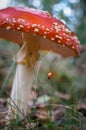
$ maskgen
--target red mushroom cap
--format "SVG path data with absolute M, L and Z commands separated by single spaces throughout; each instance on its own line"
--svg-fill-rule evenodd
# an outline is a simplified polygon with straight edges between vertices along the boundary
M 48 12 L 37 10 L 31 8 L 25 7 L 8 7 L 8 8 L 0 10 L 0 38 L 1 38 L 12 41 L 21 45 L 23 44 L 22 35 L 22 31 L 24 34 L 26 38 L 27 36 L 28 42 L 30 45 L 30 41 L 33 40 L 35 46 L 36 43 L 40 44 L 40 50 L 50 50 L 54 52 L 58 53 L 64 56 L 74 56 L 78 54 L 79 54 L 80 50 L 80 43 L 76 35 L 59 20 L 51 16 Z

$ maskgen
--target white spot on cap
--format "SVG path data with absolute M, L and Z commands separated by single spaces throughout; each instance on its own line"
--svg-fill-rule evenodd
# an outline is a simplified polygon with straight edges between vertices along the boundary
M 44 32 L 45 36 L 47 33 L 48 32 Z
M 67 28 L 65 28 L 64 31 L 69 34 L 72 32 Z
M 60 37 L 59 35 L 59 39 L 62 39 L 61 35 Z
M 46 38 L 45 34 L 43 37 Z
M 56 25 L 55 23 L 54 28 L 56 31 L 57 34 L 61 29 L 61 25 L 60 27 L 57 23 Z
M 56 40 L 54 39 L 56 38 L 51 38 L 52 41 Z
M 61 43 L 60 39 L 59 41 L 58 39 L 58 43 Z
M 36 24 L 32 24 L 32 27 L 36 27 L 38 25 Z
M 40 29 L 36 28 L 35 27 L 34 32 L 39 32 L 39 30 Z
M 66 36 L 65 32 L 64 34 L 63 32 L 63 36 Z
M 7 23 L 9 20 L 9 18 L 6 18 Z
M 61 28 L 64 29 L 66 27 L 63 25 L 61 25 Z
M 23 19 L 18 19 L 18 22 L 21 23 L 25 23 L 25 20 Z
M 42 28 L 45 28 L 44 24 L 43 26 L 42 24 Z
M 17 30 L 20 30 L 22 28 L 18 27 L 17 26 Z
M 62 39 L 62 37 L 58 35 L 57 35 L 54 37 L 61 39 Z
M 30 27 L 30 25 L 28 25 L 28 30 Z
M 75 35 L 73 38 L 77 41 L 78 39 Z
M 72 46 L 72 49 L 75 49 L 75 46 Z
M 70 39 L 67 39 L 67 41 L 70 41 Z
M 22 19 L 18 19 L 18 22 L 22 22 Z
M 36 25 L 39 27 L 40 27 L 40 24 Z
M 12 20 L 13 23 L 16 23 L 16 21 L 14 17 Z
M 11 27 L 12 26 L 8 26 L 7 25 L 6 30 L 9 30 Z
M 57 25 L 59 24 L 55 22 L 52 24 Z
M 49 31 L 49 28 L 46 28 L 47 31 Z
M 58 38 L 60 36 L 56 35 L 55 37 Z
M 14 26 L 14 23 L 12 23 L 12 26 Z
M 53 30 L 52 26 L 50 29 Z
M 21 23 L 19 26 L 20 28 L 24 28 L 24 27 Z

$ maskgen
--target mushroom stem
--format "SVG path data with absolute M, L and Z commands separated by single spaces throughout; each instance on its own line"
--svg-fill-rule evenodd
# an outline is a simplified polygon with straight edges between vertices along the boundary
M 26 58 L 27 56 L 27 50 L 26 45 L 25 47 L 22 51 L 17 57 L 17 66 L 15 75 L 12 89 L 11 96 L 11 114 L 9 115 L 13 115 L 10 117 L 12 118 L 16 117 L 14 116 L 17 115 L 22 118 L 25 118 L 22 116 L 26 115 L 27 111 L 28 104 L 31 94 L 31 90 L 32 84 L 34 77 L 34 70 L 29 66 L 28 66 L 27 62 L 28 64 L 28 59 Z

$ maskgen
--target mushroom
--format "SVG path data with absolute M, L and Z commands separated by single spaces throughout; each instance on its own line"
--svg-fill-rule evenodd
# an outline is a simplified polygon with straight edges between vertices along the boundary
M 48 12 L 39 10 L 36 10 L 32 8 L 24 7 L 10 7 L 0 10 L 0 38 L 8 40 L 18 44 L 20 47 L 20 52 L 17 56 L 16 58 L 17 66 L 13 84 L 11 95 L 11 98 L 13 102 L 10 103 L 13 105 L 13 110 L 16 114 L 18 113 L 18 109 L 15 110 L 14 106 L 16 105 L 19 109 L 21 111 L 23 110 L 23 112 L 26 116 L 28 103 L 30 96 L 31 92 L 31 88 L 34 77 L 34 67 L 39 58 L 39 50 L 45 50 L 54 52 L 60 54 L 65 57 L 74 56 L 78 55 L 80 51 L 80 43 L 76 35 L 65 25 L 59 20 L 51 16 Z M 19 116 L 22 117 L 22 115 L 20 111 Z

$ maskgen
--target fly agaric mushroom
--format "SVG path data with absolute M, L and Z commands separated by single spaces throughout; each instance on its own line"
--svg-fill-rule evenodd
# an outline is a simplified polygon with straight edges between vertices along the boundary
M 26 7 L 8 7 L 8 8 L 0 10 L 0 38 L 2 38 L 13 42 L 19 44 L 20 48 L 21 47 L 25 44 L 25 45 L 22 50 L 19 54 L 16 59 L 17 65 L 16 72 L 13 84 L 12 93 L 11 92 L 11 97 L 13 101 L 20 110 L 24 110 L 23 111 L 25 115 L 27 111 L 27 106 L 31 90 L 32 83 L 34 76 L 33 67 L 36 63 L 39 57 L 39 53 L 38 55 L 39 50 L 43 50 L 52 51 L 56 53 L 60 54 L 65 57 L 72 56 L 76 56 L 80 51 L 80 43 L 76 35 L 59 20 L 53 17 L 47 12 Z M 22 117 L 21 112 L 19 115 Z M 16 112 L 18 111 L 17 109 Z

